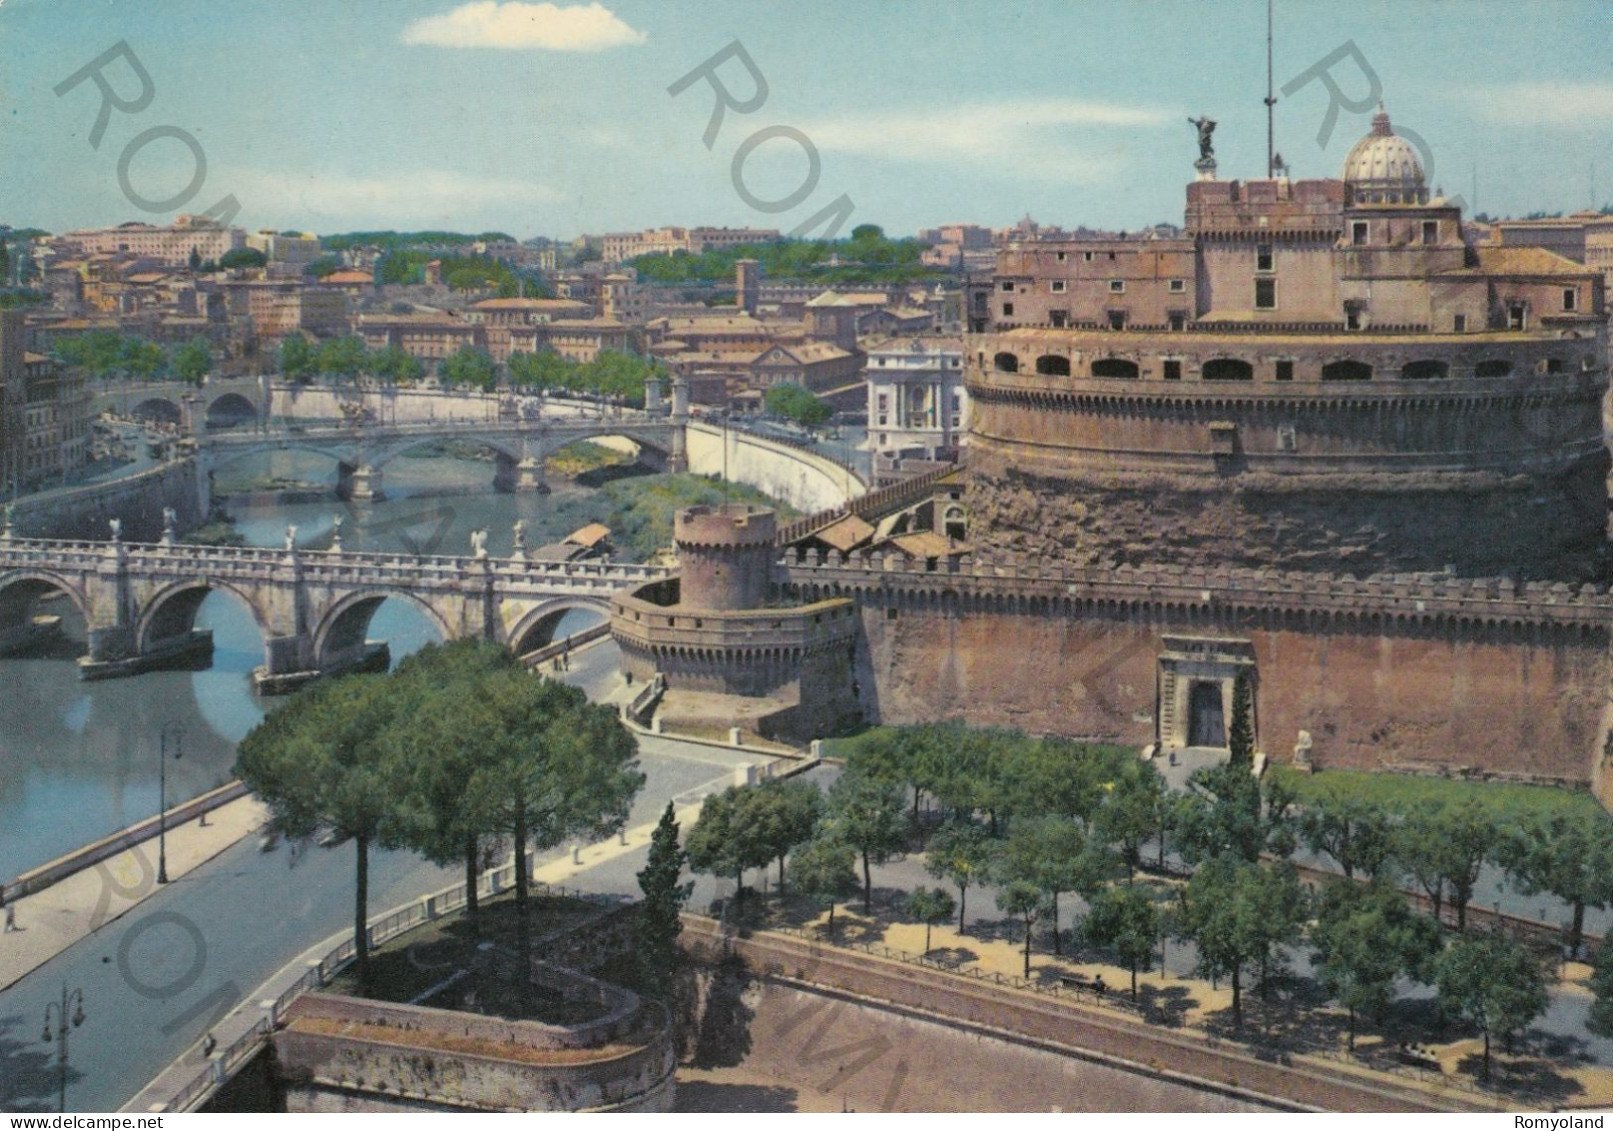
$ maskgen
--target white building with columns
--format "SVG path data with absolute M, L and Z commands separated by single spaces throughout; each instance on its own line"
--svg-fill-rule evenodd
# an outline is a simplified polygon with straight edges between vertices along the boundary
M 961 337 L 895 338 L 867 348 L 868 446 L 872 452 L 876 483 L 894 481 L 927 470 L 936 464 L 955 461 L 968 426 L 968 395 L 964 387 Z

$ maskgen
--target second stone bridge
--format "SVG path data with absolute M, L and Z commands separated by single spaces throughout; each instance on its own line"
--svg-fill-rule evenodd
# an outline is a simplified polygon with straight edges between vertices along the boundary
M 333 460 L 339 469 L 338 495 L 360 501 L 376 501 L 383 497 L 382 475 L 385 463 L 429 443 L 450 440 L 479 445 L 494 453 L 494 485 L 504 490 L 545 490 L 543 464 L 554 452 L 582 440 L 621 436 L 656 454 L 660 465 L 677 472 L 687 468 L 684 419 L 632 412 L 599 418 L 563 417 L 530 421 L 454 421 L 366 426 L 313 425 L 207 435 L 202 448 L 207 472 L 244 457 L 268 451 L 297 449 L 315 452 Z

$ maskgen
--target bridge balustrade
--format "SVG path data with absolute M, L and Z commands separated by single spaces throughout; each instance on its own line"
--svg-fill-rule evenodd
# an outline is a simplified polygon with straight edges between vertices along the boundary
M 0 593 L 18 576 L 53 579 L 85 613 L 88 653 L 79 663 L 83 678 L 106 678 L 181 663 L 211 652 L 211 634 L 190 624 L 197 602 L 180 596 L 224 585 L 246 602 L 264 639 L 265 663 L 254 676 L 261 691 L 286 691 L 318 675 L 379 659 L 379 649 L 353 646 L 366 627 L 345 618 L 369 616 L 375 604 L 354 598 L 406 596 L 425 609 L 445 637 L 468 634 L 503 641 L 509 624 L 551 601 L 575 595 L 604 610 L 610 593 L 671 574 L 663 567 L 606 563 L 542 563 L 513 558 L 351 553 L 347 551 L 197 546 L 175 543 L 59 541 L 0 537 Z M 34 636 L 11 632 L 4 647 L 32 647 Z M 26 605 L 10 610 L 25 618 Z

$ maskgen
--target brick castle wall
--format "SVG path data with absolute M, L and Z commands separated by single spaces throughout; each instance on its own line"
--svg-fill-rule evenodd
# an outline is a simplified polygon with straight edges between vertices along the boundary
M 1503 626 L 1481 633 L 1449 628 L 1249 627 L 1134 615 L 1049 615 L 1041 609 L 959 610 L 946 604 L 889 604 L 868 593 L 861 599 L 863 630 L 855 674 L 870 721 L 906 724 L 960 716 L 975 725 L 1014 727 L 1141 746 L 1154 740 L 1157 670 L 1165 633 L 1247 639 L 1253 647 L 1258 673 L 1257 713 L 1260 745 L 1275 761 L 1289 761 L 1300 729 L 1313 735 L 1313 762 L 1320 767 L 1374 770 L 1476 767 L 1492 773 L 1589 783 L 1605 739 L 1604 709 L 1612 670 L 1606 633 L 1553 633 Z

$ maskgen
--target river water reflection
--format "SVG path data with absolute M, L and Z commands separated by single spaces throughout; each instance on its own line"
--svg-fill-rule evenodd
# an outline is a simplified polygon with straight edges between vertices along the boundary
M 0 878 L 7 879 L 157 812 L 159 734 L 164 725 L 183 727 L 183 757 L 169 764 L 167 788 L 170 806 L 230 780 L 236 744 L 276 703 L 253 695 L 250 671 L 262 662 L 262 640 L 251 613 L 231 596 L 214 592 L 201 604 L 196 627 L 213 629 L 215 648 L 211 668 L 193 672 L 169 671 L 91 683 L 78 681 L 75 660 L 82 651 L 83 627 L 66 600 L 49 601 L 40 611 L 61 615 L 67 640 L 49 655 L 0 659 Z M 287 525 L 296 525 L 298 545 L 311 549 L 329 548 L 334 519 L 340 515 L 345 549 L 468 555 L 470 531 L 485 527 L 493 555 L 510 553 L 515 520 L 526 521 L 530 547 L 554 540 L 606 512 L 600 493 L 557 480 L 552 495 L 493 494 L 490 461 L 439 459 L 396 459 L 386 466 L 386 501 L 360 507 L 329 499 L 303 503 L 232 504 L 240 532 L 252 545 L 282 546 Z M 389 599 L 376 612 L 367 635 L 390 643 L 394 662 L 437 638 L 429 619 L 406 599 Z M 331 464 L 300 453 L 277 453 L 239 471 L 313 481 L 333 480 Z M 572 613 L 559 630 L 576 631 L 596 619 L 593 613 Z

